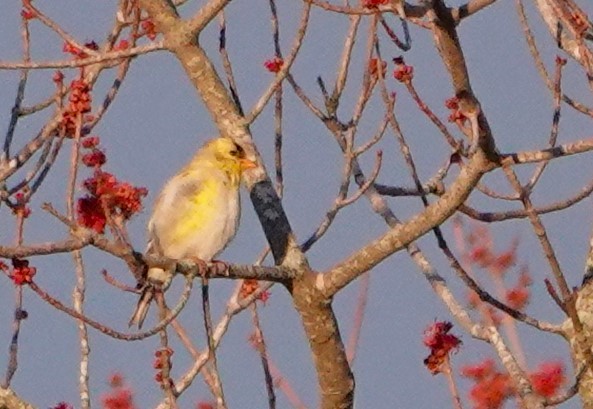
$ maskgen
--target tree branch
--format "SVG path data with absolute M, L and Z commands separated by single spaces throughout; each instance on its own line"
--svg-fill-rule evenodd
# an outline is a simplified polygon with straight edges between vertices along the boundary
M 442 223 L 455 212 L 458 207 L 463 204 L 480 179 L 492 166 L 483 153 L 477 152 L 466 166 L 462 168 L 459 176 L 443 196 L 409 221 L 396 226 L 382 236 L 372 241 L 332 268 L 323 277 L 323 291 L 328 296 L 332 296 L 359 276 L 368 271 L 392 254 L 410 244 L 429 231 Z

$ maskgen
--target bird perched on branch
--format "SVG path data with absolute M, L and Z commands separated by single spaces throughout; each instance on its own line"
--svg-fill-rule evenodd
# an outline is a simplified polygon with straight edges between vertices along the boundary
M 246 158 L 245 150 L 229 138 L 221 137 L 209 141 L 199 149 L 188 165 L 169 180 L 157 198 L 153 212 L 148 223 L 148 239 L 147 254 L 178 260 L 186 258 L 195 258 L 208 262 L 223 250 L 234 236 L 238 228 L 240 216 L 240 204 L 239 189 L 242 174 L 244 170 L 256 167 L 256 163 Z M 156 289 L 166 289 L 172 280 L 173 272 L 161 267 L 150 267 L 147 273 L 147 279 L 137 306 L 129 322 L 129 326 L 136 325 L 141 329 Z

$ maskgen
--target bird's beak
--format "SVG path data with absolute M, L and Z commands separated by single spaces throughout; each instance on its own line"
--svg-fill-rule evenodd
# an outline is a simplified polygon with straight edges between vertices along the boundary
M 252 169 L 257 167 L 257 163 L 254 161 L 247 159 L 241 159 L 239 162 L 242 170 Z

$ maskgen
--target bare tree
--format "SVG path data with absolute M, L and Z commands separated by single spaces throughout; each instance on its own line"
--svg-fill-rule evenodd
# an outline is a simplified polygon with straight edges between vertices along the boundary
M 543 140 L 532 135 L 515 135 L 531 147 L 506 153 L 497 147 L 504 124 L 497 124 L 476 87 L 476 79 L 467 61 L 460 28 L 478 18 L 489 18 L 495 0 L 472 0 L 456 8 L 440 0 L 409 3 L 399 0 L 364 0 L 356 4 L 310 0 L 285 4 L 270 0 L 256 25 L 270 22 L 273 50 L 261 70 L 271 72 L 268 86 L 253 103 L 243 98 L 238 78 L 251 75 L 244 61 L 235 60 L 227 45 L 226 10 L 234 5 L 229 1 L 120 0 L 113 11 L 113 23 L 104 39 L 88 41 L 71 34 L 64 24 L 47 13 L 42 2 L 21 1 L 21 57 L 13 62 L 1 55 L 0 68 L 7 75 L 16 70 L 19 75 L 0 160 L 0 192 L 3 234 L 15 219 L 14 237 L 0 236 L 0 268 L 14 284 L 14 301 L 2 299 L 3 309 L 14 311 L 7 368 L 0 390 L 0 408 L 30 407 L 12 392 L 12 380 L 19 371 L 21 328 L 26 317 L 23 295 L 30 292 L 77 323 L 80 356 L 78 381 L 82 408 L 91 408 L 89 326 L 108 337 L 129 342 L 159 336 L 155 367 L 163 396 L 158 408 L 179 408 L 177 401 L 201 373 L 218 409 L 228 407 L 216 352 L 233 318 L 248 308 L 255 328 L 252 342 L 261 359 L 269 408 L 276 407 L 278 389 L 294 407 L 305 407 L 269 357 L 256 303 L 274 283 L 286 289 L 301 320 L 317 375 L 320 408 L 353 408 L 356 386 L 352 368 L 361 328 L 369 276 L 376 265 L 404 250 L 458 326 L 474 338 L 488 344 L 497 358 L 511 398 L 527 409 L 559 404 L 577 394 L 584 407 L 593 408 L 592 299 L 593 237 L 581 286 L 571 287 L 542 215 L 570 210 L 593 191 L 590 177 L 575 195 L 542 204 L 536 195 L 552 169 L 593 149 L 593 140 L 570 134 L 560 143 L 560 116 L 590 120 L 593 110 L 564 89 L 566 69 L 584 83 L 581 89 L 593 90 L 592 24 L 576 0 L 534 0 L 531 13 L 540 17 L 540 24 L 529 21 L 522 0 L 516 0 L 516 10 L 529 52 L 553 106 L 548 115 L 534 120 L 549 123 L 548 137 Z M 220 135 L 234 139 L 260 164 L 243 178 L 269 245 L 252 265 L 155 259 L 141 253 L 142 245 L 127 232 L 148 191 L 107 171 L 105 140 L 94 135 L 137 61 L 167 52 L 176 58 Z M 320 131 L 332 137 L 342 164 L 337 194 L 318 226 L 305 240 L 298 241 L 281 201 L 285 186 L 283 165 L 292 152 L 282 148 L 288 138 L 283 129 L 292 112 L 285 107 L 289 98 L 298 99 L 298 111 L 305 112 Z M 566 318 L 558 325 L 528 315 L 516 292 L 498 292 L 478 281 L 470 266 L 505 271 L 516 259 L 516 245 L 508 253 L 496 254 L 483 228 L 470 228 L 472 236 L 463 238 L 464 226 L 458 217 L 451 230 L 442 225 L 457 215 L 488 223 L 518 220 L 538 241 L 553 278 L 546 281 L 548 292 Z M 120 291 L 138 293 L 136 286 L 123 283 L 128 277 L 143 285 L 148 265 L 172 263 L 185 284 L 177 301 L 165 294 L 157 297 L 158 323 L 140 334 L 117 330 L 110 320 L 96 318 L 85 302 L 89 265 L 83 250 L 98 249 L 105 264 L 113 258 L 123 261 L 131 274 L 119 278 L 104 270 L 104 279 Z M 538 389 L 513 335 L 517 323 L 565 338 L 575 374 L 568 388 L 549 395 Z M 328 269 L 317 267 L 305 254 L 338 224 L 337 215 L 352 204 L 364 202 L 387 226 L 386 232 L 363 244 Z M 336 61 L 324 61 L 335 66 L 334 78 L 299 76 L 298 63 L 307 42 L 320 41 L 310 27 L 315 14 L 346 23 Z M 407 64 L 412 41 L 434 44 L 442 64 L 432 69 L 441 80 L 431 83 L 447 98 L 448 121 L 441 118 L 443 109 L 425 100 L 414 79 L 423 61 Z M 448 356 L 461 344 L 451 333 L 451 323 L 435 323 L 425 340 L 432 352 L 425 365 L 449 378 L 455 407 L 462 407 Z M 70 257 L 75 273 L 72 305 L 57 295 L 61 289 L 39 285 L 32 256 L 53 257 L 61 254 Z M 179 317 L 189 299 L 197 276 L 200 286 L 206 346 L 200 350 Z M 344 343 L 332 299 L 360 279 L 360 293 L 352 332 Z M 220 320 L 212 320 L 208 281 L 220 278 L 237 280 L 238 284 Z M 419 119 L 432 126 L 421 149 L 411 149 L 411 133 L 395 102 L 407 100 Z M 30 32 L 34 25 L 54 34 L 67 57 L 42 62 L 32 51 L 51 42 Z M 36 72 L 50 73 L 53 90 L 45 100 L 30 102 L 26 97 L 27 86 Z M 191 364 L 179 378 L 171 374 L 175 360 L 168 336 L 175 333 L 191 357 Z M 39 243 L 25 239 L 24 227 L 39 224 L 48 229 L 66 228 L 62 239 Z M 451 270 L 475 298 L 473 312 L 443 278 L 444 270 Z M 435 240 L 448 266 L 438 268 L 417 242 L 423 235 Z M 411 184 L 379 183 L 379 176 L 396 163 L 405 169 Z M 394 198 L 419 198 L 411 217 L 398 217 Z M 388 137 L 396 141 L 400 156 L 384 155 L 378 148 Z M 262 122 L 275 136 L 270 143 L 253 137 Z M 268 171 L 259 152 L 273 145 L 274 167 Z M 539 51 L 541 41 L 560 55 L 551 61 Z M 53 176 L 59 166 L 67 168 L 67 182 Z M 550 35 L 535 38 L 533 24 Z M 278 17 L 288 7 L 293 20 Z M 37 129 L 19 127 L 25 123 L 38 123 Z M 280 38 L 292 32 L 288 47 Z M 483 202 L 501 210 L 486 212 Z M 51 199 L 60 188 L 61 204 Z M 282 24 L 296 24 L 293 30 L 283 30 Z M 456 236 L 457 250 L 448 244 Z M 270 252 L 274 265 L 264 262 Z M 512 192 L 502 193 L 503 182 Z M 495 7 L 511 7 L 506 1 Z

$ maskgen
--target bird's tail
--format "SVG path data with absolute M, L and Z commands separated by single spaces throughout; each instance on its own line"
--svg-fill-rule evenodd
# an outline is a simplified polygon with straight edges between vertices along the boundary
M 172 276 L 170 272 L 158 267 L 153 267 L 148 270 L 147 275 L 147 281 L 145 284 L 136 308 L 129 322 L 129 326 L 137 325 L 139 329 L 141 329 L 153 299 L 154 298 L 155 288 L 166 290 L 171 282 Z
M 129 322 L 129 327 L 137 325 L 138 329 L 141 329 L 147 314 L 150 307 L 151 302 L 154 297 L 154 287 L 147 283 L 142 291 L 141 296 L 138 302 L 135 310 Z

